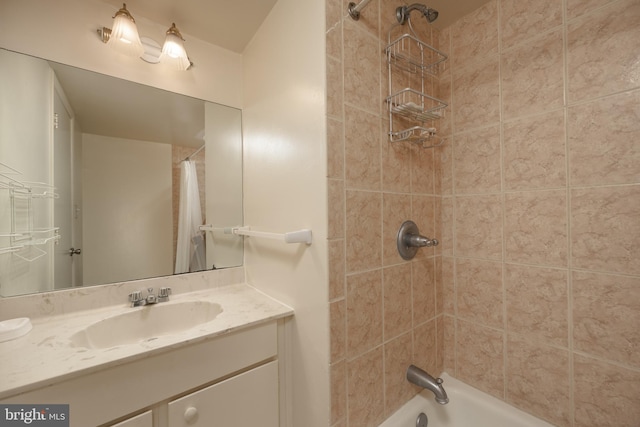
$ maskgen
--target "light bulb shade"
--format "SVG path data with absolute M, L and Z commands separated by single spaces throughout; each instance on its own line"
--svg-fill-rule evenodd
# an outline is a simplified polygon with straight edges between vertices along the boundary
M 133 18 L 126 9 L 126 5 L 123 3 L 123 8 L 118 11 L 114 17 L 113 27 L 107 44 L 114 49 L 130 56 L 138 57 L 142 55 L 144 51 L 144 49 L 140 40 L 135 22 Z
M 190 67 L 191 63 L 186 52 L 181 34 L 175 26 L 174 23 L 171 28 L 167 31 L 165 40 L 159 62 L 168 64 L 173 67 L 180 70 L 186 70 Z

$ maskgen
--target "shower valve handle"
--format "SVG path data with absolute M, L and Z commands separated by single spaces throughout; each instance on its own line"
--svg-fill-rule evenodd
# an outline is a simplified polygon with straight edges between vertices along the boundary
M 440 243 L 437 239 L 433 239 L 420 235 L 417 225 L 412 221 L 405 221 L 400 228 L 397 235 L 397 246 L 399 253 L 403 259 L 408 260 L 412 259 L 416 254 L 419 247 L 429 247 L 436 246 Z

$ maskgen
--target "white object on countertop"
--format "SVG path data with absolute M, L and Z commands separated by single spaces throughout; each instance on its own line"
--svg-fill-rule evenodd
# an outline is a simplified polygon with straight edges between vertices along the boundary
M 29 318 L 18 318 L 14 319 L 11 319 L 0 322 L 0 342 L 12 340 L 20 337 L 27 334 L 32 328 L 32 325 Z

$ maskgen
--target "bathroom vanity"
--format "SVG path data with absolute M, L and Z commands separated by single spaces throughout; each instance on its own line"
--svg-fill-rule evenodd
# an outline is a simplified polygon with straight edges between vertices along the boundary
M 70 426 L 168 427 L 191 426 L 243 426 L 248 425 L 279 426 L 284 415 L 282 395 L 285 388 L 287 318 L 294 314 L 290 308 L 244 284 L 238 284 L 176 295 L 168 302 L 145 307 L 115 306 L 34 319 L 34 329 L 26 336 L 0 344 L 0 404 L 70 404 Z M 145 337 L 141 340 L 131 335 L 130 313 L 137 312 L 143 316 L 136 321 L 145 322 L 152 310 L 161 309 L 163 304 L 176 306 L 175 310 L 166 310 L 168 316 L 194 317 L 193 307 L 212 303 L 219 306 L 212 319 L 204 318 L 201 324 L 162 335 Z M 104 344 L 94 326 L 106 321 L 117 337 L 122 327 L 122 343 Z

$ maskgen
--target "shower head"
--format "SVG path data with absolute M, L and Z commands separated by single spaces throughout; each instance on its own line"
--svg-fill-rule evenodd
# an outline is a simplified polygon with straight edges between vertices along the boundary
M 434 9 L 428 8 L 426 12 L 424 14 L 425 17 L 428 21 L 430 23 L 434 22 L 438 17 L 438 11 Z
M 434 9 L 430 8 L 423 4 L 416 3 L 411 5 L 398 7 L 396 10 L 396 18 L 400 24 L 404 24 L 409 17 L 410 13 L 415 10 L 419 10 L 429 23 L 434 22 L 438 16 L 438 11 Z

